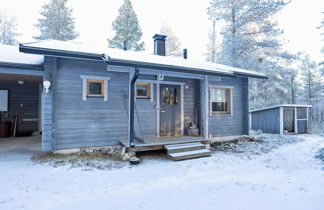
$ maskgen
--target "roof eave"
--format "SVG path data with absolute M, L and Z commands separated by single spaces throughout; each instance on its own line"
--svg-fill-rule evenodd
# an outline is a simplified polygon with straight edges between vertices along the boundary
M 43 65 L 41 64 L 37 65 L 33 64 L 15 63 L 11 62 L 0 62 L 0 67 L 2 68 L 6 68 L 23 69 L 30 70 L 43 71 L 44 69 Z
M 235 75 L 243 77 L 247 77 L 261 79 L 268 79 L 269 77 L 265 75 L 256 74 L 250 73 L 242 73 L 234 72 Z
M 65 57 L 82 59 L 93 60 L 102 60 L 104 54 L 84 53 L 72 51 L 64 50 L 55 50 L 46 48 L 42 48 L 36 47 L 26 46 L 22 44 L 19 44 L 19 51 L 21 52 L 34 54 L 38 54 L 48 56 Z

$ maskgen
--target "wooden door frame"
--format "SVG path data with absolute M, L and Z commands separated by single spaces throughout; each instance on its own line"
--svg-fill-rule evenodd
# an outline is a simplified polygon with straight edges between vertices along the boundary
M 156 80 L 157 90 L 157 98 L 156 96 L 157 104 L 157 136 L 159 139 L 160 135 L 160 125 L 161 121 L 160 116 L 160 87 L 161 83 L 163 86 L 164 84 L 169 85 L 173 85 L 180 86 L 180 106 L 181 124 L 181 136 L 185 135 L 184 134 L 184 87 L 185 83 L 183 82 L 164 81 L 158 80 L 157 82 Z

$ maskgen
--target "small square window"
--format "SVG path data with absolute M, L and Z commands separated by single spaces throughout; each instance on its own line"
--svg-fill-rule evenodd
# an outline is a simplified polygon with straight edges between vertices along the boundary
M 136 84 L 136 91 L 135 89 L 136 98 L 149 98 L 151 97 L 150 92 L 150 83 L 139 82 L 137 83 Z
M 103 97 L 104 95 L 104 80 L 94 80 L 88 79 L 87 82 L 87 96 L 96 96 Z
M 210 100 L 211 112 L 214 113 L 231 113 L 231 89 L 229 88 L 211 88 L 210 91 Z

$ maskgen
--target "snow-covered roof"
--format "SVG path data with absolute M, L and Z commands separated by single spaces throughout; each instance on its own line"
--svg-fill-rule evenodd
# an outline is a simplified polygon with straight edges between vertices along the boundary
M 262 77 L 266 78 L 265 74 L 243 69 L 233 67 L 209 62 L 203 61 L 196 61 L 189 59 L 185 59 L 177 57 L 162 56 L 151 54 L 145 52 L 125 51 L 120 49 L 116 49 L 108 48 L 108 46 L 97 46 L 78 43 L 70 41 L 46 40 L 44 41 L 24 44 L 20 45 L 24 48 L 29 48 L 39 50 L 45 52 L 51 52 L 55 51 L 60 52 L 79 53 L 99 55 L 104 55 L 108 60 L 115 61 L 126 61 L 130 63 L 134 62 L 138 63 L 155 64 L 164 66 L 177 68 L 202 70 L 209 71 L 214 73 L 227 74 L 238 74 L 242 75 L 258 77 Z
M 40 65 L 43 63 L 43 59 L 44 60 L 42 55 L 28 54 L 19 52 L 19 48 L 18 46 L 6 45 L 0 44 L 0 62 L 7 63 L 21 64 L 34 65 Z

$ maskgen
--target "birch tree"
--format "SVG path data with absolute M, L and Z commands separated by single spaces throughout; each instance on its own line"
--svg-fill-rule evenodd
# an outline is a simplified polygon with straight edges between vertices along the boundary
M 287 69 L 283 66 L 278 65 L 277 60 L 284 59 L 281 55 L 281 37 L 282 31 L 278 26 L 277 22 L 273 21 L 273 16 L 281 10 L 287 3 L 281 0 L 275 0 L 271 1 L 265 0 L 252 0 L 248 1 L 238 0 L 212 0 L 208 9 L 209 18 L 215 21 L 222 22 L 224 25 L 221 35 L 223 40 L 220 48 L 220 52 L 217 59 L 220 63 L 233 66 L 257 71 L 266 73 L 270 79 L 263 81 L 250 79 L 250 103 L 252 107 L 271 105 L 286 100 L 287 90 L 285 86 L 282 82 L 282 74 Z
M 2 11 L 1 13 L 0 11 L 0 43 L 10 45 L 15 45 L 18 43 L 17 38 L 18 35 L 19 37 L 19 32 L 18 34 L 17 29 L 16 17 L 14 16 L 7 15 L 6 12 Z
M 160 29 L 160 33 L 165 35 L 167 36 L 166 41 L 166 54 L 169 56 L 175 56 L 177 57 L 182 56 L 182 52 L 180 47 L 181 45 L 181 44 L 178 38 L 175 34 L 170 26 L 166 25 Z

